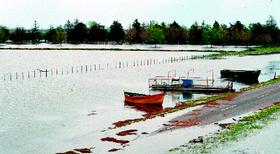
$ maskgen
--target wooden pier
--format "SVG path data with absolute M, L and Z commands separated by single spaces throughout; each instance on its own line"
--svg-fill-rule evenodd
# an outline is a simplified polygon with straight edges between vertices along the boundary
M 176 91 L 183 92 L 200 93 L 220 93 L 231 92 L 236 91 L 231 87 L 227 87 L 229 86 L 223 87 L 217 87 L 201 85 L 194 85 L 191 87 L 185 87 L 181 84 L 177 84 L 179 85 L 152 85 L 149 87 L 153 90 L 165 91 Z
M 228 81 L 227 85 L 223 87 L 218 87 L 214 86 L 214 74 L 212 74 L 212 79 L 208 79 L 208 78 L 205 80 L 195 77 L 195 80 L 188 77 L 176 77 L 176 70 L 171 70 L 173 71 L 169 71 L 167 76 L 156 76 L 155 78 L 151 78 L 148 80 L 149 84 L 149 88 L 153 90 L 157 90 L 166 92 L 169 91 L 187 92 L 192 93 L 208 93 L 206 94 L 213 93 L 220 93 L 231 92 L 235 91 L 233 88 L 233 83 L 232 81 Z M 193 84 L 193 81 L 200 82 L 198 81 L 206 82 L 206 84 Z

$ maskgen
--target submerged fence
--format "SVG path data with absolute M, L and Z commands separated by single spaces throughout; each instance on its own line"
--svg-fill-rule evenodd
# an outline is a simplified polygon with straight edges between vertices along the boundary
M 47 78 L 62 75 L 67 75 L 81 73 L 97 72 L 98 71 L 113 70 L 120 69 L 133 68 L 146 66 L 150 66 L 164 64 L 183 62 L 187 60 L 192 60 L 202 56 L 181 56 L 179 57 L 171 57 L 159 59 L 146 59 L 130 61 L 121 61 L 114 63 L 93 64 L 76 66 L 67 67 L 61 68 L 39 69 L 38 69 L 31 71 L 7 73 L 2 73 L 2 78 L 1 76 L 0 80 L 4 81 L 25 80 L 40 78 Z

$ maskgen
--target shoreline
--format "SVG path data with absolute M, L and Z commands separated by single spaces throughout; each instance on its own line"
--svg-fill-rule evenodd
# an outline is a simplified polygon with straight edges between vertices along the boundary
M 108 130 L 109 131 L 115 130 L 115 132 L 124 133 L 124 136 L 129 135 L 133 135 L 135 130 L 125 126 L 133 125 L 141 122 L 161 116 L 162 117 L 166 116 L 170 113 L 173 113 L 178 111 L 182 111 L 188 108 L 198 106 L 196 107 L 201 107 L 204 105 L 209 106 L 212 110 L 216 105 L 215 101 L 222 100 L 229 100 L 233 99 L 236 95 L 241 94 L 245 92 L 249 92 L 256 89 L 277 84 L 278 86 L 280 82 L 280 75 L 278 78 L 274 79 L 258 84 L 249 87 L 238 92 L 231 93 L 227 93 L 213 96 L 208 98 L 203 98 L 198 100 L 192 101 L 183 102 L 175 107 L 166 109 L 161 112 L 157 112 L 150 114 L 143 115 L 143 118 L 127 120 L 112 124 L 116 126 L 101 131 L 102 133 L 109 134 Z M 270 113 L 275 113 L 275 109 L 273 108 L 272 112 L 269 106 L 258 112 L 252 112 L 245 114 L 234 116 L 235 117 L 245 116 L 240 119 L 246 119 L 252 120 L 252 125 L 255 126 L 255 121 L 259 115 L 256 115 L 262 112 L 266 113 L 260 114 L 261 118 L 264 114 L 267 117 L 271 115 Z M 124 147 L 117 149 L 112 149 L 108 151 L 112 152 L 125 149 L 123 148 L 129 145 L 130 140 L 123 140 L 112 137 L 101 138 L 101 141 L 118 143 Z M 171 125 L 164 123 L 162 128 L 172 126 L 170 127 L 183 128 L 188 128 L 194 126 L 200 126 L 200 124 L 195 121 L 186 121 L 185 123 L 181 123 L 178 125 L 175 123 L 171 123 Z M 205 151 L 205 146 L 204 142 L 199 147 L 197 146 L 201 141 L 201 137 L 197 138 L 199 139 L 194 138 L 189 141 L 196 144 L 193 146 L 199 150 Z M 172 153 L 181 152 L 185 152 L 186 145 L 184 145 L 174 148 L 170 147 L 169 152 Z M 274 108 L 273 104 L 276 105 L 277 111 L 280 110 L 280 103 L 271 103 Z M 227 126 L 227 125 L 223 123 L 224 120 L 213 123 L 214 125 L 221 124 Z M 85 149 L 94 152 L 94 149 L 91 147 L 87 147 L 83 149 Z M 191 112 L 187 112 L 187 114 L 194 113 L 192 112 L 201 110 L 197 108 Z M 212 143 L 215 136 L 210 136 L 210 143 Z M 209 135 L 206 135 L 202 137 L 203 142 Z M 155 133 L 161 133 L 160 129 L 153 131 Z M 68 152 L 74 152 L 77 150 L 71 151 L 59 153 L 61 154 L 65 154 Z M 122 127 L 126 128 L 119 132 Z M 168 131 L 176 131 L 171 129 Z M 219 132 L 223 132 L 225 131 L 217 131 Z M 240 129 L 243 130 L 248 130 L 246 129 Z M 246 116 L 249 115 L 247 119 Z M 142 136 L 144 133 L 142 131 Z M 265 111 L 269 110 L 269 112 Z M 234 117 L 228 118 L 230 119 Z M 222 129 L 222 125 L 221 128 L 220 130 Z M 231 125 L 234 126 L 234 124 Z M 188 115 L 191 116 L 193 115 Z M 171 122 L 173 121 L 168 121 Z M 254 128 L 256 127 L 251 127 Z M 185 143 L 188 144 L 190 143 Z
M 183 102 L 180 103 L 174 107 L 165 109 L 163 111 L 155 112 L 148 114 L 143 115 L 143 117 L 135 119 L 131 119 L 120 121 L 113 123 L 113 127 L 110 127 L 103 131 L 106 131 L 122 127 L 126 126 L 139 122 L 144 121 L 155 118 L 159 116 L 164 116 L 168 114 L 183 110 L 188 108 L 203 105 L 207 105 L 209 102 L 211 106 L 213 102 L 221 100 L 228 100 L 232 99 L 238 95 L 242 94 L 242 93 L 251 91 L 252 90 L 271 85 L 276 84 L 280 82 L 280 76 L 277 77 L 277 78 L 269 80 L 265 82 L 260 83 L 255 85 L 253 85 L 247 88 L 244 88 L 237 92 L 232 92 L 215 95 L 214 95 L 210 97 L 200 98 L 200 99 Z

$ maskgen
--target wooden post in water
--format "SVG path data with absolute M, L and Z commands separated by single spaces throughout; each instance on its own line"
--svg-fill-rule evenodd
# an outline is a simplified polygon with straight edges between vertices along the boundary
M 16 71 L 16 81 L 18 78 L 18 73 Z
M 45 73 L 47 79 L 48 74 L 48 70 L 46 69 L 45 71 L 46 75 Z
M 30 79 L 30 72 L 28 72 L 28 79 Z
M 12 74 L 10 72 L 10 81 L 12 81 Z
M 6 79 L 5 78 L 5 74 L 3 74 L 3 76 L 4 82 Z
M 88 71 L 87 64 L 86 66 L 86 73 Z
M 22 72 L 22 80 L 24 80 L 24 72 Z
M 81 64 L 81 74 L 83 71 L 83 66 Z
M 34 76 L 33 74 L 34 78 L 36 78 L 36 71 L 34 70 L 33 72 Z

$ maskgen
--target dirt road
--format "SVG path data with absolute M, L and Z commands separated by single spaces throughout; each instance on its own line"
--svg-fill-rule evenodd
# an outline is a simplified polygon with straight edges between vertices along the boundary
M 237 116 L 243 114 L 261 109 L 270 106 L 274 103 L 280 101 L 280 83 L 276 83 L 241 93 L 229 98 L 208 103 L 202 106 L 198 109 L 194 110 L 171 120 L 169 124 L 166 124 L 163 128 L 158 131 L 160 132 L 175 129 L 183 127 L 187 127 L 195 125 L 205 125 L 221 121 L 222 120 Z

